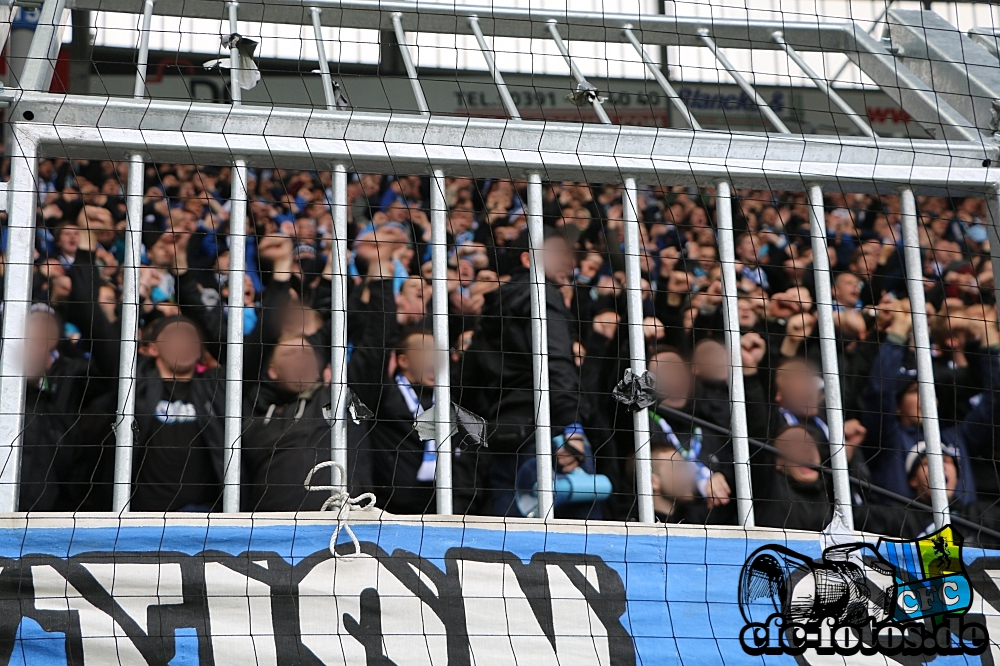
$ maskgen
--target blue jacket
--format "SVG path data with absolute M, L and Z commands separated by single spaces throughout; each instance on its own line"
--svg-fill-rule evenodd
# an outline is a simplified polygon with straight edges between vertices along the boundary
M 909 498 L 914 497 L 905 469 L 906 454 L 923 439 L 922 429 L 917 426 L 904 427 L 899 422 L 897 414 L 897 397 L 916 377 L 909 368 L 907 346 L 891 340 L 882 341 L 869 379 L 866 404 L 871 408 L 864 412 L 863 423 L 868 430 L 866 442 L 875 484 Z M 995 350 L 983 350 L 982 359 L 983 392 L 977 404 L 959 425 L 941 431 L 942 441 L 959 451 L 959 476 L 955 500 L 965 507 L 977 499 L 971 454 L 977 455 L 978 444 L 992 441 L 998 403 L 994 397 L 995 389 L 1000 388 L 1000 358 Z

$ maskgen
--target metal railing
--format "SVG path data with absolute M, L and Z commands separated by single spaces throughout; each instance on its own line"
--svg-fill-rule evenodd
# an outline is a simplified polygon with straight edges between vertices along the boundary
M 220 2 L 144 1 L 134 99 L 48 95 L 45 69 L 63 0 L 46 0 L 21 90 L 6 90 L 13 138 L 0 391 L 0 512 L 17 509 L 25 382 L 22 358 L 30 294 L 37 162 L 42 155 L 96 156 L 129 161 L 121 371 L 116 439 L 114 511 L 127 512 L 131 480 L 138 313 L 138 271 L 144 172 L 146 162 L 230 163 L 233 168 L 229 286 L 244 283 L 248 167 L 270 166 L 333 171 L 333 397 L 332 459 L 346 465 L 346 327 L 347 171 L 376 171 L 430 174 L 433 313 L 436 368 L 437 504 L 439 513 L 451 513 L 450 412 L 445 176 L 526 177 L 530 250 L 533 371 L 540 518 L 553 516 L 552 462 L 542 221 L 543 180 L 623 182 L 627 299 L 632 371 L 645 372 L 637 198 L 639 183 L 708 186 L 716 188 L 725 331 L 731 369 L 732 435 L 736 467 L 736 498 L 740 524 L 754 526 L 738 311 L 732 202 L 734 188 L 800 189 L 808 192 L 823 369 L 826 384 L 836 505 L 850 526 L 851 507 L 823 210 L 823 187 L 901 194 L 906 273 L 910 293 L 936 523 L 948 522 L 941 443 L 936 413 L 915 204 L 915 191 L 975 194 L 989 200 L 991 244 L 997 268 L 1000 174 L 990 166 L 997 155 L 974 126 L 893 61 L 891 54 L 854 26 L 723 22 L 711 25 L 675 17 L 593 16 L 430 4 L 375 3 L 362 0 L 225 4 L 231 33 L 237 33 L 237 19 L 288 22 L 292 6 L 308 10 L 320 57 L 326 109 L 304 110 L 241 106 L 238 56 L 233 48 L 230 64 L 232 106 L 152 101 L 144 98 L 149 25 L 154 10 L 203 16 L 219 9 Z M 744 79 L 742 84 L 780 135 L 704 133 L 690 114 L 684 116 L 691 131 L 612 126 L 599 97 L 575 66 L 559 29 L 565 25 L 573 39 L 624 38 L 643 56 L 643 44 L 702 43 L 730 70 L 721 48 L 736 46 L 785 50 L 789 57 L 826 43 L 841 47 L 875 80 L 891 68 L 895 95 L 914 116 L 941 127 L 950 141 L 881 140 L 854 114 L 865 138 L 794 136 Z M 338 111 L 320 25 L 394 29 L 420 111 L 420 116 Z M 467 32 L 476 35 L 510 118 L 471 120 L 430 116 L 407 46 L 407 23 L 421 30 Z M 525 36 L 548 30 L 602 125 L 527 122 L 520 120 L 479 26 L 498 36 Z M 242 290 L 230 288 L 227 351 L 224 511 L 239 511 L 242 348 Z M 645 410 L 635 413 L 635 454 L 640 520 L 653 522 L 648 416 Z M 835 92 L 806 70 L 833 102 L 847 112 Z M 116 11 L 135 11 L 136 0 L 115 0 Z M 82 0 L 76 7 L 113 9 L 99 0 Z M 676 104 L 669 81 L 652 75 Z

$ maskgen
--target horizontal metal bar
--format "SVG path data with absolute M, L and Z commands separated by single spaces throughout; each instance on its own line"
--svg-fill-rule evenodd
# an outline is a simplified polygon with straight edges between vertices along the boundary
M 400 0 L 310 0 L 240 0 L 240 21 L 301 25 L 309 24 L 308 6 L 323 9 L 322 22 L 324 26 L 393 31 L 392 14 L 399 11 L 405 29 L 431 33 L 474 35 L 466 17 L 476 15 L 485 34 L 495 37 L 545 37 L 547 21 L 556 20 L 569 30 L 568 39 L 576 41 L 619 42 L 621 28 L 630 23 L 640 40 L 647 45 L 701 46 L 698 29 L 709 27 L 720 47 L 777 50 L 770 36 L 776 30 L 783 30 L 789 43 L 801 50 L 840 51 L 851 47 L 852 23 L 835 21 L 811 22 L 729 19 L 617 13 L 597 11 L 568 11 L 537 7 L 504 7 L 487 4 L 428 2 L 413 3 Z M 218 19 L 225 17 L 224 0 L 157 0 L 157 15 Z M 77 9 L 140 14 L 143 0 L 70 0 L 69 5 Z
M 351 170 L 428 173 L 434 163 L 451 174 L 502 177 L 543 168 L 547 178 L 580 180 L 618 178 L 624 170 L 647 183 L 670 177 L 672 184 L 710 185 L 714 179 L 728 176 L 736 187 L 803 189 L 805 183 L 838 181 L 858 192 L 892 192 L 895 184 L 910 184 L 927 194 L 929 188 L 983 191 L 1000 177 L 998 170 L 983 167 L 983 160 L 997 160 L 997 148 L 969 142 L 853 137 L 798 136 L 693 132 L 689 130 L 446 117 L 425 118 L 417 115 L 249 107 L 10 91 L 13 100 L 11 118 L 22 118 L 25 111 L 33 113 L 34 121 L 17 123 L 22 131 L 38 135 L 45 154 L 123 160 L 141 144 L 152 161 L 225 164 L 234 152 L 245 156 L 250 166 L 280 166 L 284 168 L 329 169 L 335 162 L 345 162 Z

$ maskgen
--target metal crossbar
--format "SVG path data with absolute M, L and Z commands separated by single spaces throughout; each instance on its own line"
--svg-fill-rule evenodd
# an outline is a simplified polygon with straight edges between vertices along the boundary
M 333 171 L 334 234 L 331 456 L 346 466 L 346 315 L 347 171 L 430 173 L 435 362 L 436 475 L 438 513 L 452 513 L 445 176 L 527 177 L 527 217 L 531 248 L 531 311 L 539 518 L 551 518 L 554 504 L 547 350 L 545 274 L 542 259 L 542 182 L 548 179 L 623 183 L 627 299 L 632 371 L 645 371 L 637 200 L 639 183 L 708 186 L 716 188 L 725 331 L 731 369 L 732 437 L 735 456 L 737 512 L 742 526 L 754 526 L 738 314 L 732 202 L 734 188 L 802 189 L 808 192 L 822 359 L 829 417 L 835 498 L 841 516 L 850 524 L 851 504 L 823 213 L 823 186 L 900 194 L 903 208 L 904 260 L 911 297 L 935 520 L 939 525 L 949 521 L 922 283 L 915 201 L 916 191 L 973 194 L 989 200 L 994 267 L 999 269 L 1000 175 L 992 166 L 998 151 L 980 130 L 869 35 L 852 24 L 714 21 L 707 25 L 703 19 L 526 10 L 362 0 L 274 0 L 266 3 L 200 0 L 75 0 L 76 9 L 142 13 L 134 99 L 46 94 L 64 0 L 46 0 L 19 90 L 5 90 L 13 138 L 0 390 L 0 482 L 0 512 L 17 509 L 25 382 L 21 360 L 30 297 L 36 161 L 47 154 L 129 161 L 122 331 L 135 332 L 138 315 L 138 273 L 144 170 L 146 162 L 230 163 L 233 167 L 232 220 L 246 220 L 248 166 L 272 166 Z M 318 52 L 326 109 L 280 109 L 241 105 L 240 60 L 234 47 L 230 57 L 231 106 L 153 101 L 144 98 L 150 27 L 154 11 L 160 15 L 227 19 L 230 33 L 238 34 L 238 20 L 311 25 Z M 420 115 L 339 112 L 321 28 L 331 26 L 391 30 L 396 36 Z M 407 42 L 407 30 L 475 35 L 510 119 L 470 119 L 431 116 Z M 543 37 L 547 32 L 563 56 L 577 85 L 603 124 L 542 123 L 521 120 L 485 37 Z M 705 45 L 749 96 L 779 135 L 703 132 L 643 45 Z M 562 29 L 572 41 L 629 42 L 692 130 L 612 126 L 598 93 L 573 63 Z M 866 136 L 828 137 L 794 135 L 725 57 L 722 48 L 782 49 Z M 938 130 L 943 140 L 883 140 L 804 62 L 799 51 L 842 51 L 920 122 Z M 245 269 L 246 224 L 231 224 L 225 447 L 224 511 L 239 511 L 243 284 Z M 114 511 L 127 511 L 131 479 L 137 342 L 130 332 L 122 341 L 115 465 Z M 653 522 L 647 411 L 635 412 L 635 453 L 640 520 Z

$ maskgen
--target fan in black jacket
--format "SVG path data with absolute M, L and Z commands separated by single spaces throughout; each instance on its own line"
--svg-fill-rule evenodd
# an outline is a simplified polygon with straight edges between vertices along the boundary
M 407 514 L 434 512 L 436 506 L 434 481 L 436 464 L 435 442 L 421 440 L 413 424 L 418 414 L 433 408 L 433 391 L 435 380 L 432 336 L 422 328 L 411 326 L 401 327 L 400 319 L 407 323 L 419 314 L 409 311 L 399 312 L 396 301 L 410 303 L 406 297 L 394 295 L 392 279 L 381 279 L 392 274 L 392 263 L 375 259 L 369 263 L 367 283 L 355 307 L 365 307 L 365 326 L 355 345 L 348 367 L 348 381 L 356 396 L 374 412 L 375 418 L 369 434 L 372 459 L 372 483 L 379 507 L 392 513 Z M 457 513 L 466 513 L 471 502 L 471 484 L 465 478 L 465 462 L 474 458 L 470 455 L 461 455 L 457 440 L 452 439 L 455 456 L 453 464 L 454 508 Z M 394 357 L 395 373 L 388 372 Z
M 534 436 L 535 416 L 532 363 L 532 331 L 530 265 L 527 232 L 518 241 L 521 272 L 509 282 L 487 295 L 479 325 L 464 360 L 461 404 L 470 410 L 485 417 L 488 423 L 490 455 L 490 482 L 493 492 L 493 512 L 498 515 L 519 515 L 514 499 L 515 475 L 520 463 L 518 454 L 531 448 Z M 546 312 L 551 424 L 556 432 L 580 420 L 580 381 L 573 350 L 576 322 L 558 287 L 570 283 L 574 268 L 574 257 L 566 239 L 547 229 L 544 245 L 544 262 L 546 277 Z
M 817 468 L 821 462 L 819 449 L 809 430 L 799 425 L 789 425 L 782 429 L 771 443 L 780 450 L 781 454 L 767 454 L 770 465 L 758 465 L 755 470 L 756 481 L 755 485 L 754 506 L 756 522 L 759 526 L 817 531 L 823 530 L 832 518 L 833 506 L 829 498 L 828 479 Z
M 220 502 L 223 473 L 225 379 L 221 367 L 209 368 L 201 364 L 203 349 L 198 327 L 193 321 L 182 316 L 158 318 L 148 329 L 147 360 L 140 364 L 136 385 L 135 413 L 138 430 L 132 471 L 133 485 L 131 508 L 136 511 L 207 511 L 215 509 Z
M 650 409 L 650 438 L 652 444 L 673 448 L 685 459 L 690 462 L 695 473 L 694 484 L 696 495 L 705 501 L 705 519 L 709 519 L 708 510 L 712 511 L 710 523 L 735 523 L 735 503 L 730 502 L 731 490 L 735 485 L 732 448 L 728 439 L 699 427 L 683 415 L 672 413 L 659 413 L 654 409 Z M 648 361 L 648 369 L 655 378 L 657 393 L 662 405 L 689 415 L 694 408 L 693 393 L 694 382 L 689 365 L 676 350 L 666 350 L 658 353 Z
M 331 402 L 330 387 L 321 381 L 321 370 L 313 347 L 303 336 L 289 336 L 281 339 L 272 353 L 267 372 L 268 382 L 264 382 L 257 393 L 254 402 L 246 406 L 243 430 L 243 490 L 241 504 L 244 511 L 284 511 L 319 510 L 329 494 L 307 491 L 302 483 L 313 466 L 331 459 L 331 427 L 324 414 L 324 407 Z M 329 472 L 321 471 L 313 479 L 314 485 L 330 485 Z

